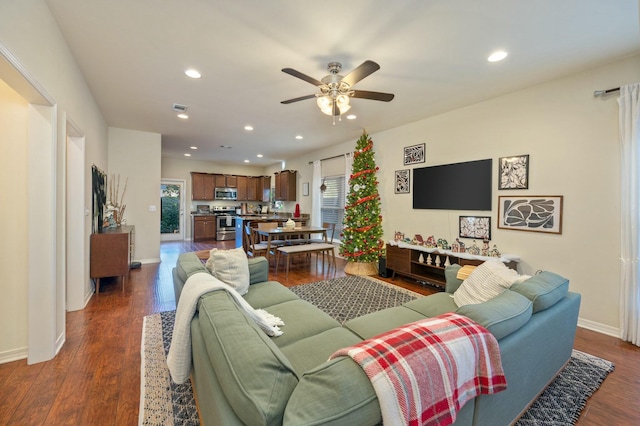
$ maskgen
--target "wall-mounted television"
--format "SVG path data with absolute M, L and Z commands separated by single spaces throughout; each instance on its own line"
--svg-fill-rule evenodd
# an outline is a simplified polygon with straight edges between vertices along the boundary
M 492 159 L 481 160 L 441 165 L 413 169 L 413 209 L 475 210 L 482 210 L 487 211 L 492 209 Z

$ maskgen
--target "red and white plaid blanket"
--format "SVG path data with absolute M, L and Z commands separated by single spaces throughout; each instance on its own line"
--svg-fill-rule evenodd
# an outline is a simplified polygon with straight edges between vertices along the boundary
M 468 401 L 480 394 L 492 394 L 506 389 L 506 380 L 502 367 L 498 343 L 494 336 L 483 327 L 469 318 L 457 314 L 449 313 L 440 316 L 408 324 L 334 353 L 331 357 L 348 356 L 360 365 L 371 381 L 379 401 L 384 425 L 448 425 L 454 422 L 458 411 Z

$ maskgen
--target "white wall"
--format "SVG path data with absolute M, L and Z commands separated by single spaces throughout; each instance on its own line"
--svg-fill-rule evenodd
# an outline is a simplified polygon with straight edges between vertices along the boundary
M 39 247 L 46 247 L 47 261 L 52 261 L 55 277 L 51 276 L 51 280 L 55 281 L 55 294 L 51 301 L 56 306 L 46 306 L 46 312 L 35 307 L 44 299 L 37 296 L 39 289 L 32 289 L 35 299 L 29 298 L 27 311 L 19 314 L 30 316 L 36 314 L 47 317 L 34 323 L 33 327 L 43 324 L 53 324 L 57 347 L 64 342 L 65 240 L 66 229 L 64 216 L 65 184 L 65 144 L 55 141 L 66 141 L 66 120 L 72 120 L 86 137 L 86 165 L 95 164 L 107 170 L 107 127 L 87 85 L 54 19 L 43 0 L 22 0 L 18 2 L 0 2 L 0 43 L 13 59 L 10 63 L 20 65 L 16 68 L 6 67 L 4 61 L 0 67 L 0 78 L 6 79 L 7 74 L 18 74 L 22 78 L 36 83 L 36 90 L 28 89 L 37 93 L 42 88 L 47 94 L 47 99 L 54 100 L 56 105 L 54 116 L 53 131 L 48 135 L 57 150 L 53 155 L 51 164 L 47 164 L 47 169 L 55 173 L 55 181 L 48 190 L 47 196 L 55 197 L 55 207 L 43 215 L 56 221 L 47 237 L 50 241 L 39 241 Z M 88 217 L 83 226 L 87 240 L 85 257 L 76 261 L 88 264 L 90 222 Z M 35 263 L 20 272 L 28 276 L 30 269 L 35 277 L 41 269 Z M 42 202 L 30 203 L 27 207 L 30 212 L 44 208 Z M 90 200 L 91 188 L 89 184 L 85 188 L 85 199 Z M 91 182 L 90 167 L 86 167 L 85 182 Z M 12 87 L 22 94 L 26 86 Z M 3 321 L 0 329 L 4 330 L 11 324 Z M 48 292 L 51 288 L 47 283 L 41 282 Z M 51 180 L 51 176 L 43 176 L 48 184 Z M 16 243 L 28 245 L 28 239 Z M 30 330 L 28 338 L 36 338 Z M 24 173 L 33 165 L 29 164 Z M 29 247 L 29 252 L 33 251 L 34 247 Z
M 143 263 L 149 263 L 160 262 L 160 209 L 161 153 L 161 134 L 115 128 L 109 128 L 109 181 L 107 189 L 108 195 L 113 175 L 120 175 L 120 196 L 126 180 L 127 185 L 124 201 L 126 208 L 124 215 L 128 225 L 135 225 L 135 259 Z
M 28 277 L 26 273 L 28 269 L 27 256 L 28 252 L 27 211 L 27 114 L 28 102 L 0 80 L 0 180 L 3 184 L 3 201 L 0 207 L 0 223 L 6 224 L 3 231 L 3 242 L 0 246 L 0 270 L 4 271 L 0 286 L 0 325 L 0 360 L 9 360 L 25 357 L 27 345 L 27 296 Z
M 530 275 L 538 270 L 550 270 L 570 278 L 570 289 L 582 294 L 581 325 L 614 335 L 618 333 L 618 302 L 620 291 L 619 259 L 620 235 L 620 159 L 618 133 L 618 108 L 615 96 L 594 99 L 592 91 L 640 81 L 640 56 L 634 56 L 616 62 L 387 131 L 371 135 L 374 145 L 376 163 L 380 168 L 379 176 L 385 240 L 392 239 L 394 231 L 403 231 L 408 237 L 418 233 L 452 241 L 458 234 L 458 216 L 471 213 L 458 211 L 413 210 L 411 194 L 394 194 L 394 170 L 489 158 L 494 160 L 493 211 L 475 213 L 492 216 L 492 242 L 504 253 L 519 254 L 522 259 L 519 270 Z M 496 229 L 498 195 L 564 195 L 563 230 L 561 235 L 546 234 Z M 497 191 L 497 162 L 499 157 L 530 154 L 530 183 L 528 191 Z M 356 147 L 354 140 L 302 157 L 287 161 L 287 168 L 298 170 L 300 182 L 311 181 L 312 168 L 309 161 L 351 151 Z M 426 142 L 426 163 L 407 167 L 403 165 L 403 147 Z M 300 184 L 297 197 L 304 209 L 310 210 L 310 197 L 300 197 Z M 272 166 L 273 171 L 279 169 L 278 164 Z

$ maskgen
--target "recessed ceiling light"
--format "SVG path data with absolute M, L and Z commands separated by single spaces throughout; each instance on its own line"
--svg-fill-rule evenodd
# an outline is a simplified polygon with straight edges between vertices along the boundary
M 349 114 L 351 115 L 347 115 L 346 118 L 349 120 L 353 120 L 357 118 L 357 116 L 353 114 Z
M 229 149 L 232 147 L 230 146 L 220 145 L 220 148 L 225 148 Z
M 244 160 L 245 163 L 249 163 L 251 161 L 247 159 Z
M 263 155 L 261 154 L 257 154 L 258 159 L 259 158 L 263 158 Z
M 184 156 L 189 157 L 192 155 L 189 153 L 184 153 Z
M 296 134 L 295 139 L 300 140 L 304 139 L 303 138 L 303 136 L 301 135 L 297 135 Z
M 199 149 L 198 148 L 197 146 L 191 146 L 190 149 L 195 150 Z
M 185 72 L 185 74 L 189 77 L 194 79 L 198 79 L 201 78 L 201 73 L 194 69 L 187 69 Z
M 177 117 L 183 119 L 187 119 L 189 118 L 188 114 L 184 113 L 179 113 L 181 114 L 177 114 Z
M 244 126 L 244 128 L 246 131 L 250 131 L 254 130 L 253 126 L 249 125 L 245 125 L 247 126 Z
M 507 52 L 500 50 L 492 53 L 487 59 L 490 62 L 497 62 L 502 60 L 506 58 L 508 54 Z

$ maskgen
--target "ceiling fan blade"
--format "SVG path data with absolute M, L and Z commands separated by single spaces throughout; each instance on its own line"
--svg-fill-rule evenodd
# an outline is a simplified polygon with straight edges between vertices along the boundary
M 285 68 L 281 70 L 290 75 L 298 78 L 303 80 L 316 86 L 324 86 L 325 84 L 318 80 L 291 68 Z
M 394 94 L 370 91 L 354 90 L 351 96 L 354 98 L 360 98 L 380 101 L 389 102 L 394 98 Z
M 280 102 L 283 104 L 288 104 L 304 100 L 314 98 L 317 96 L 314 94 L 311 95 L 308 95 L 296 98 L 290 99 L 283 101 Z
M 341 81 L 347 83 L 351 87 L 363 79 L 379 69 L 380 67 L 377 63 L 370 60 L 367 60 L 344 77 Z

